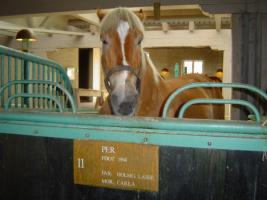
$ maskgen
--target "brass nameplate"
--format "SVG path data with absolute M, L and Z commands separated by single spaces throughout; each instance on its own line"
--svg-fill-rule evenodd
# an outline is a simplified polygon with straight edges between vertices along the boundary
M 77 184 L 113 188 L 136 190 L 141 190 L 157 192 L 159 187 L 159 150 L 158 146 L 114 142 L 96 141 L 74 140 L 74 153 L 73 157 L 74 161 L 74 183 Z

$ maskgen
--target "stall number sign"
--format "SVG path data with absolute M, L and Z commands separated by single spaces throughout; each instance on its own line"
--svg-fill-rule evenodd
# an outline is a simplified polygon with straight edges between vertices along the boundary
M 73 155 L 74 163 L 74 180 L 75 184 L 88 185 L 92 186 L 114 188 L 134 190 L 141 190 L 157 192 L 159 187 L 159 146 L 112 142 L 76 140 L 74 143 L 74 157 Z

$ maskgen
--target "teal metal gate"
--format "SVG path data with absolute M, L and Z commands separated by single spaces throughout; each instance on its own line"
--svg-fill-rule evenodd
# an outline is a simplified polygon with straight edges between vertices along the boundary
M 257 108 L 249 102 L 237 100 L 201 99 L 192 100 L 182 106 L 178 119 L 167 118 L 168 108 L 172 100 L 184 90 L 199 87 L 215 87 L 240 88 L 254 92 L 267 101 L 267 95 L 262 91 L 252 86 L 242 84 L 194 83 L 183 87 L 173 93 L 165 105 L 162 118 L 136 118 L 109 116 L 74 114 L 66 113 L 0 112 L 0 199 L 39 199 L 46 200 L 55 199 L 59 200 L 72 199 L 172 199 L 220 199 L 224 200 L 233 199 L 252 199 L 265 200 L 267 196 L 266 188 L 267 182 L 266 163 L 267 141 L 267 125 Z M 128 144 L 132 143 L 147 146 L 155 145 L 159 147 L 159 191 L 155 192 L 100 188 L 90 185 L 73 184 L 73 167 L 76 163 L 73 154 L 73 140 L 104 141 L 110 143 L 116 142 Z M 13 50 L 5 47 L 0 47 L 0 107 L 5 110 L 26 109 L 32 111 L 38 110 L 47 111 L 68 111 L 70 107 L 76 113 L 76 107 L 70 82 L 65 72 L 58 64 L 45 59 Z M 187 107 L 199 103 L 220 104 L 225 103 L 245 106 L 253 112 L 256 121 L 230 121 L 216 120 L 182 119 Z
M 73 90 L 69 79 L 64 69 L 57 63 L 50 60 L 27 53 L 26 53 L 2 46 L 0 46 L 0 108 L 7 110 L 10 108 L 15 109 L 40 110 L 46 110 L 53 111 L 58 110 L 62 112 L 63 110 L 71 107 L 74 113 L 77 110 L 73 96 Z

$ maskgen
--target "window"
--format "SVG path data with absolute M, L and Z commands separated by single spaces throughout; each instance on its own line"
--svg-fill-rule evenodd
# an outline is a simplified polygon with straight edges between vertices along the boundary
M 186 74 L 195 73 L 199 73 L 199 74 L 203 73 L 203 60 L 185 60 L 184 63 L 184 73 Z

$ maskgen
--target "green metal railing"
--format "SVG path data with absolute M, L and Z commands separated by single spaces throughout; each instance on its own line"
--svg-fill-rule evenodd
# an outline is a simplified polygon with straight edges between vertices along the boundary
M 51 110 L 57 110 L 60 106 L 55 102 L 59 101 L 63 110 L 71 107 L 74 113 L 76 110 L 76 103 L 73 97 L 73 90 L 69 79 L 64 69 L 57 63 L 47 59 L 19 51 L 6 47 L 0 45 L 0 108 L 4 108 L 7 109 L 7 106 L 15 109 L 20 108 Z M 57 101 L 53 100 L 57 97 Z
M 266 101 L 267 101 L 267 94 L 262 90 L 256 87 L 247 84 L 237 83 L 218 83 L 206 82 L 204 83 L 192 83 L 184 86 L 178 89 L 171 94 L 167 100 L 164 106 L 162 116 L 164 118 L 166 118 L 168 114 L 168 111 L 172 102 L 178 95 L 187 90 L 195 88 L 226 88 L 239 89 L 243 89 L 254 93 L 258 95 Z M 183 118 L 184 114 L 188 108 L 192 105 L 197 104 L 233 104 L 245 106 L 254 112 L 257 123 L 258 122 L 262 121 L 261 120 L 260 112 L 258 110 L 254 105 L 247 101 L 243 100 L 233 99 L 235 100 L 227 99 L 207 99 L 199 98 L 197 99 L 193 99 L 187 102 L 183 105 L 179 111 L 178 118 Z
M 208 99 L 202 98 L 204 99 L 200 98 L 201 99 L 193 99 L 185 103 L 181 108 L 179 112 L 178 118 L 183 118 L 186 111 L 190 106 L 197 104 L 224 104 L 222 105 L 229 104 L 240 105 L 244 106 L 248 108 L 253 112 L 255 116 L 255 120 L 259 123 L 261 122 L 261 119 L 260 114 L 257 108 L 251 103 L 247 101 L 242 100 L 228 99 L 212 99 L 206 98 Z
M 54 82 L 49 81 L 37 80 L 22 80 L 18 81 L 11 81 L 6 84 L 0 88 L 0 97 L 5 91 L 5 90 L 10 88 L 10 86 L 15 85 L 20 85 L 22 86 L 27 84 L 28 86 L 35 87 L 35 86 L 40 87 L 51 88 L 52 91 L 56 91 L 56 95 L 53 96 L 45 91 L 41 94 L 36 92 L 35 94 L 32 90 L 32 93 L 28 92 L 28 93 L 13 94 L 13 95 L 9 97 L 4 105 L 4 110 L 7 111 L 10 106 L 11 101 L 14 99 L 21 97 L 34 98 L 38 98 L 36 99 L 40 101 L 38 102 L 34 101 L 31 103 L 35 104 L 35 106 L 31 105 L 30 107 L 41 108 L 42 106 L 41 100 L 43 101 L 47 99 L 50 100 L 49 104 L 53 107 L 57 106 L 59 108 L 60 112 L 63 112 L 63 109 L 68 107 L 68 103 L 70 103 L 71 109 L 74 114 L 76 111 L 76 105 L 69 91 L 64 88 L 59 84 Z M 63 97 L 67 96 L 66 97 L 68 98 L 61 98 Z M 55 104 L 52 103 L 54 102 Z
M 267 142 L 266 138 L 267 132 L 267 126 L 262 126 L 261 124 L 245 121 L 202 120 L 198 119 L 180 119 L 144 118 L 126 117 L 95 115 L 81 115 L 50 113 L 22 113 L 9 112 L 7 113 L 0 113 L 0 134 L 11 134 L 29 136 L 45 137 L 69 139 L 88 140 L 97 140 L 115 142 L 123 142 L 150 145 L 148 144 L 164 146 L 199 148 L 216 149 L 233 150 L 252 151 L 267 152 Z

